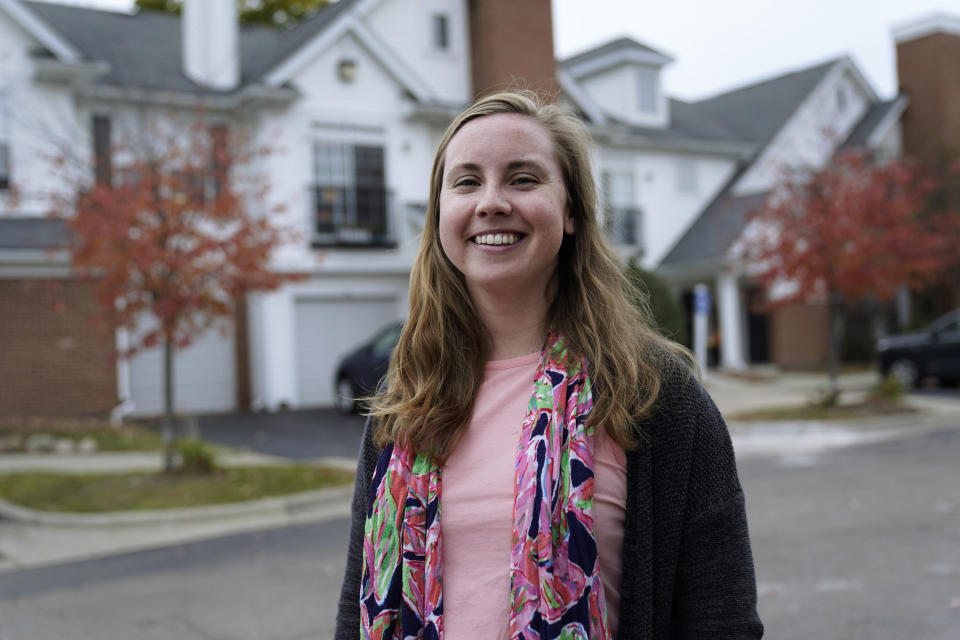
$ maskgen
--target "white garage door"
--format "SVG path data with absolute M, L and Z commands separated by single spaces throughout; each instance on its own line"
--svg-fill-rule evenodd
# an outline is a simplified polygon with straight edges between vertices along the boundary
M 187 349 L 176 353 L 174 365 L 174 398 L 176 411 L 186 414 L 193 413 L 212 413 L 236 410 L 236 373 L 234 343 L 232 331 L 226 335 L 211 329 Z M 162 349 L 156 348 L 138 354 L 130 361 L 131 393 L 135 406 L 133 415 L 148 416 L 163 414 L 163 390 Z
M 299 407 L 329 406 L 333 404 L 333 390 L 335 369 L 341 357 L 372 338 L 377 331 L 394 321 L 396 317 L 396 300 L 387 298 L 358 300 L 302 299 L 297 301 L 295 310 L 298 388 Z

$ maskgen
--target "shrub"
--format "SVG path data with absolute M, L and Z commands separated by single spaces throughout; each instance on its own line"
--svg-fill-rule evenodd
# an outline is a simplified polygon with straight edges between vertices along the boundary
M 660 276 L 654 272 L 644 269 L 631 260 L 626 267 L 626 275 L 637 291 L 638 298 L 633 301 L 639 307 L 648 309 L 659 330 L 666 336 L 676 341 L 685 342 L 683 312 L 666 281 Z
M 176 456 L 179 462 L 176 467 L 177 471 L 184 473 L 209 474 L 218 469 L 216 454 L 212 448 L 201 440 L 189 439 L 191 440 L 178 440 L 174 446 Z
M 868 400 L 875 401 L 898 402 L 903 396 L 905 392 L 904 386 L 898 378 L 892 375 L 888 375 L 877 382 L 871 389 L 868 396 Z

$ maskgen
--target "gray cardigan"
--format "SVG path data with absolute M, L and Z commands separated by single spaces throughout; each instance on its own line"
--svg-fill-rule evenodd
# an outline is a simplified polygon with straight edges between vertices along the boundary
M 717 639 L 750 639 L 762 637 L 763 628 L 756 610 L 756 586 L 742 490 L 738 479 L 728 430 L 718 410 L 698 381 L 684 371 L 675 371 L 666 381 L 650 418 L 641 425 L 643 439 L 639 447 L 627 452 L 627 498 L 622 560 L 621 606 L 618 638 L 622 640 Z M 362 540 L 369 485 L 379 452 L 372 442 L 369 419 L 365 429 L 356 480 L 348 554 L 337 619 L 335 640 L 359 639 L 359 598 L 362 557 Z

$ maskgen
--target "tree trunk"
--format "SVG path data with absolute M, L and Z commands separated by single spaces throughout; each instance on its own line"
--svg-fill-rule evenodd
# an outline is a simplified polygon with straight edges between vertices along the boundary
M 171 473 L 174 469 L 174 452 L 175 428 L 173 375 L 173 347 L 169 333 L 164 338 L 163 364 L 164 386 L 164 417 L 163 424 L 164 456 L 164 472 Z
M 829 378 L 828 387 L 828 399 L 832 403 L 837 401 L 839 394 L 839 356 L 841 343 L 843 336 L 843 300 L 839 293 L 830 293 L 828 307 L 829 328 L 828 373 Z

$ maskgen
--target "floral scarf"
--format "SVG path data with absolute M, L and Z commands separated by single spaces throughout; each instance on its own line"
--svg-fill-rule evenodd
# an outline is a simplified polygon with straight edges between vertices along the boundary
M 586 362 L 568 354 L 563 337 L 551 332 L 538 367 L 533 392 L 522 426 L 516 466 L 514 512 L 510 573 L 510 637 L 515 640 L 608 640 L 604 595 L 600 577 L 593 517 L 593 428 L 585 423 L 593 404 Z M 364 535 L 363 575 L 361 585 L 361 638 L 374 640 L 411 639 L 443 640 L 442 553 L 440 530 L 442 470 L 424 454 L 414 456 L 389 444 L 379 457 L 370 488 Z

